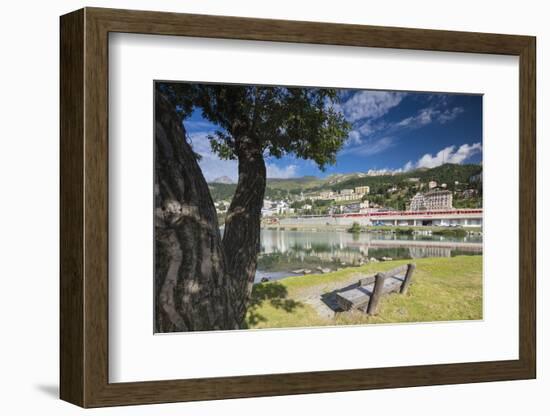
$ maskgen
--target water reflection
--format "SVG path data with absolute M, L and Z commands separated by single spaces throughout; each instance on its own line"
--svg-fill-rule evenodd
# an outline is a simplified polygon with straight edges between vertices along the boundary
M 271 280 L 293 275 L 292 271 L 307 270 L 314 272 L 321 269 L 327 269 L 334 270 L 338 268 L 362 264 L 373 258 L 378 259 L 386 258 L 399 259 L 407 259 L 429 257 L 450 257 L 460 255 L 475 255 L 482 254 L 482 236 L 467 236 L 462 238 L 426 235 L 402 235 L 379 233 L 369 233 L 353 234 L 342 231 L 296 231 L 263 229 L 261 233 L 261 253 L 258 260 L 258 272 L 255 281 L 259 281 L 267 276 Z

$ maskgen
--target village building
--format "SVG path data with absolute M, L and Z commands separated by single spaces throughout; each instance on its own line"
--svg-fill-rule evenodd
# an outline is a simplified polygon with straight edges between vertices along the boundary
M 332 199 L 334 197 L 335 193 L 331 191 L 324 191 L 326 192 L 321 192 L 319 196 L 320 196 L 320 199 L 329 200 L 327 199 Z
M 453 199 L 452 192 L 448 191 L 431 191 L 424 194 L 418 192 L 411 200 L 408 210 L 411 211 L 437 210 L 448 209 L 452 209 L 452 203 Z
M 361 199 L 363 195 L 362 194 L 358 194 L 352 193 L 350 194 L 342 194 L 336 195 L 333 199 L 338 202 L 343 201 L 352 201 Z
M 263 207 L 260 214 L 264 217 L 268 217 L 276 215 L 280 215 L 293 214 L 295 210 L 289 206 L 288 202 L 282 201 L 276 201 L 264 200 Z

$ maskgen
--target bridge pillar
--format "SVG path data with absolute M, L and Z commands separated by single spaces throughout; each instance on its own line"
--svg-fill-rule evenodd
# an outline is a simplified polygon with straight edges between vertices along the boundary
M 467 226 L 468 224 L 468 220 L 466 217 L 464 220 L 464 226 Z

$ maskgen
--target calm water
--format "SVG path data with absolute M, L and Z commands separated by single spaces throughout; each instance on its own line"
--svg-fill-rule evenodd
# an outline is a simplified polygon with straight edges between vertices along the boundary
M 291 271 L 306 269 L 316 272 L 318 267 L 335 270 L 336 268 L 362 264 L 371 258 L 389 257 L 393 259 L 407 259 L 427 257 L 449 257 L 459 255 L 477 255 L 482 254 L 482 236 L 469 236 L 462 238 L 453 238 L 438 236 L 416 235 L 375 234 L 369 233 L 353 234 L 343 231 L 305 231 L 273 230 L 263 229 L 261 233 L 261 253 L 259 257 L 256 281 L 260 281 L 262 277 L 268 277 L 271 281 L 296 274 Z

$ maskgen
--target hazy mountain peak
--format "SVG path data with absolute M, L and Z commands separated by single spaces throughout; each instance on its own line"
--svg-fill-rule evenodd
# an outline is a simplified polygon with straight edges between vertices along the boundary
M 218 177 L 211 181 L 213 183 L 214 183 L 233 184 L 234 182 L 230 177 L 226 176 L 220 176 L 222 177 Z

